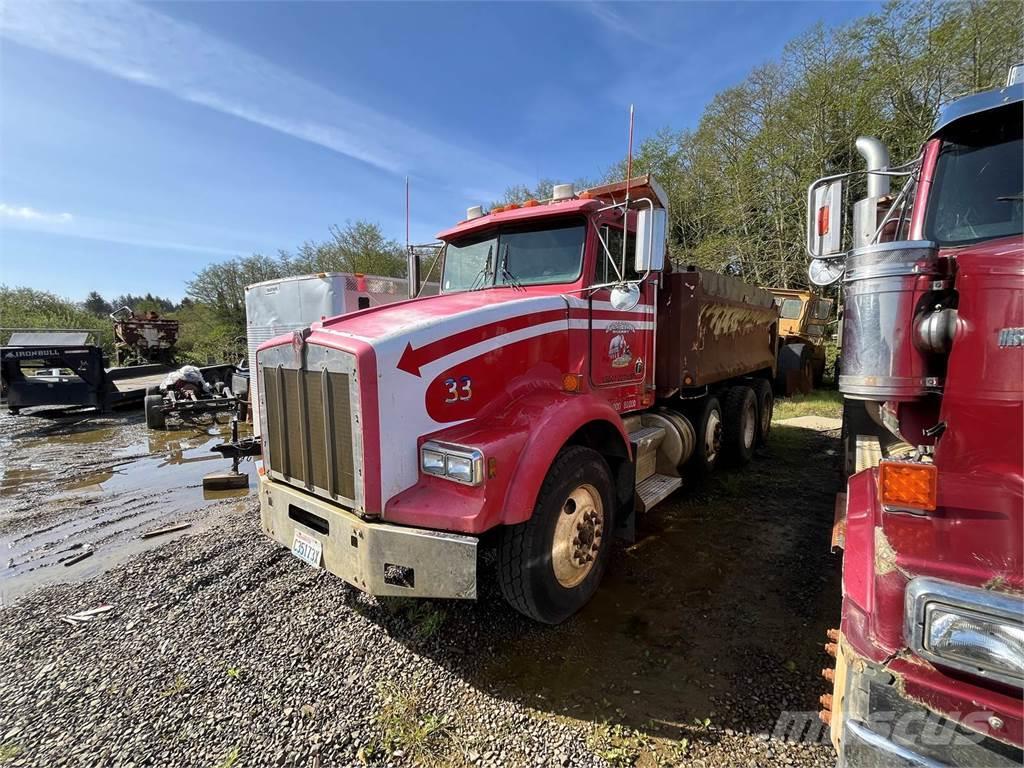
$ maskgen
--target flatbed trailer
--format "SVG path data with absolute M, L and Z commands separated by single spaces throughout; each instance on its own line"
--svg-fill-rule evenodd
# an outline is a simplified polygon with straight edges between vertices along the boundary
M 22 409 L 51 406 L 72 409 L 96 409 L 102 412 L 123 407 L 141 406 L 146 396 L 155 392 L 176 366 L 158 363 L 106 368 L 102 347 L 89 343 L 90 331 L 19 331 L 12 334 L 8 344 L 0 348 L 0 373 L 8 411 L 16 416 Z M 218 365 L 201 368 L 205 378 L 230 382 L 235 366 Z
M 116 368 L 105 368 L 102 348 L 89 342 L 90 333 L 86 331 L 20 331 L 12 334 L 8 344 L 0 348 L 0 371 L 8 411 L 16 415 L 24 408 L 55 406 L 71 408 L 95 408 L 102 411 L 117 407 L 141 403 L 148 387 L 158 385 L 173 367 L 161 364 L 150 364 Z

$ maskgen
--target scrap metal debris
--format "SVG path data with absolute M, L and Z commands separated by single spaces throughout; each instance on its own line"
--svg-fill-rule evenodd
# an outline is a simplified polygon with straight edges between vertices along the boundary
M 106 604 L 95 608 L 87 610 L 74 614 L 62 616 L 60 620 L 73 626 L 78 626 L 93 621 L 99 616 L 113 609 L 112 605 Z
M 92 556 L 94 551 L 95 550 L 89 549 L 77 555 L 70 557 L 63 561 L 64 567 L 69 567 L 78 563 Z
M 145 539 L 152 538 L 158 536 L 172 533 L 189 528 L 193 524 L 189 523 L 181 523 L 142 533 L 140 538 Z

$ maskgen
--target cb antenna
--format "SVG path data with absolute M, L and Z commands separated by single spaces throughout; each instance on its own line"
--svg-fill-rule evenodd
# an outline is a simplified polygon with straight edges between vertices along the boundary
M 626 178 L 625 193 L 625 202 L 623 216 L 623 227 L 625 232 L 628 227 L 628 213 L 630 202 L 630 181 L 632 173 L 632 159 L 634 128 L 634 105 L 630 103 L 628 137 Z M 622 250 L 622 266 L 621 275 L 626 275 L 627 252 L 626 247 L 628 238 L 624 236 Z

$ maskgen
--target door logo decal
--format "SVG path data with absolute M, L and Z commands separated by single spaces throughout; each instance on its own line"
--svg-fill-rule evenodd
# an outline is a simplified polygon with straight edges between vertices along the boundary
M 621 368 L 630 365 L 633 359 L 631 344 L 633 342 L 636 329 L 633 324 L 626 322 L 612 322 L 607 328 L 607 332 L 610 337 L 608 349 L 608 359 L 612 367 Z

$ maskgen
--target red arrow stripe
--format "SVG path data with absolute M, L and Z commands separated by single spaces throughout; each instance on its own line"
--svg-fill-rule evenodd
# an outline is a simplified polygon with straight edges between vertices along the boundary
M 416 348 L 409 342 L 397 364 L 398 369 L 420 377 L 420 367 L 452 353 L 480 342 L 522 329 L 549 322 L 567 319 L 567 312 L 563 309 L 555 309 L 505 319 L 465 330 Z

